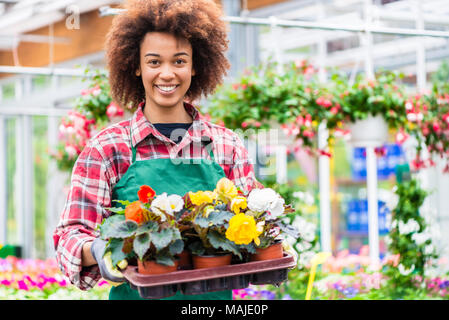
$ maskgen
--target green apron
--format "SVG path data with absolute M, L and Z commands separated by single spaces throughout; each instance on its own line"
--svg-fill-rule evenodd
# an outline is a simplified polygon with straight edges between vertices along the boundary
M 201 190 L 214 190 L 219 179 L 225 177 L 225 173 L 219 164 L 215 162 L 212 150 L 210 151 L 211 160 L 205 159 L 170 159 L 170 158 L 136 161 L 136 148 L 132 147 L 132 162 L 126 173 L 113 188 L 112 199 L 135 201 L 138 200 L 137 193 L 141 185 L 147 185 L 154 189 L 157 195 L 159 195 L 165 192 L 169 195 L 176 194 L 183 196 L 190 191 L 195 192 Z M 195 295 L 183 295 L 178 291 L 175 295 L 161 300 L 232 300 L 232 290 L 224 290 L 226 291 L 213 292 L 205 294 Z M 128 283 L 126 282 L 118 286 L 112 287 L 109 296 L 109 300 L 144 300 L 140 296 L 137 290 L 131 289 Z

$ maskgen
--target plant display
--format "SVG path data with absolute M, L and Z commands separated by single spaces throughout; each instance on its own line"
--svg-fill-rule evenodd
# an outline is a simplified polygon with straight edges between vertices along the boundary
M 253 131 L 265 130 L 271 128 L 282 130 L 282 133 L 296 140 L 296 144 L 311 154 L 332 156 L 329 150 L 318 149 L 317 140 L 318 125 L 324 121 L 329 132 L 328 145 L 332 146 L 336 137 L 348 134 L 347 125 L 356 121 L 365 119 L 369 116 L 381 115 L 391 131 L 395 132 L 397 143 L 403 143 L 410 135 L 417 139 L 416 150 L 417 155 L 410 165 L 415 170 L 435 165 L 435 161 L 431 159 L 424 160 L 421 152 L 423 147 L 447 161 L 448 157 L 449 136 L 448 131 L 449 111 L 448 107 L 449 87 L 441 77 L 435 78 L 434 89 L 428 94 L 406 92 L 401 83 L 403 74 L 387 71 L 378 72 L 372 80 L 358 74 L 353 82 L 345 75 L 334 71 L 326 83 L 320 83 L 317 79 L 314 69 L 306 60 L 280 66 L 276 63 L 269 61 L 246 71 L 231 84 L 225 84 L 219 87 L 207 106 L 207 111 L 212 120 L 234 130 Z M 449 164 L 444 168 L 444 172 L 449 172 Z
M 165 192 L 160 195 L 156 195 L 153 189 L 148 186 L 142 186 L 138 192 L 139 200 L 133 202 L 116 200 L 126 208 L 107 208 L 115 213 L 104 220 L 100 227 L 101 238 L 108 241 L 105 252 L 111 252 L 111 258 L 113 266 L 117 266 L 122 260 L 126 259 L 126 261 L 137 258 L 143 261 L 153 260 L 162 265 L 174 265 L 175 255 L 181 253 L 184 248 L 184 243 L 181 237 L 180 226 L 177 222 L 175 215 L 183 209 L 184 205 L 184 200 L 179 195 L 167 195 Z
M 107 208 L 113 213 L 99 225 L 101 237 L 108 242 L 106 249 L 108 255 L 110 251 L 113 266 L 121 266 L 123 260 L 130 261 L 135 258 L 142 260 L 153 260 L 162 265 L 173 265 L 177 255 L 187 248 L 193 255 L 213 255 L 230 253 L 245 261 L 249 253 L 255 253 L 255 248 L 265 248 L 271 245 L 284 233 L 296 238 L 299 232 L 284 219 L 284 215 L 294 211 L 290 205 L 285 205 L 284 199 L 271 188 L 253 189 L 247 196 L 238 190 L 231 180 L 223 178 L 217 182 L 215 190 L 189 192 L 182 197 L 178 195 L 156 194 L 150 186 L 142 186 L 138 192 L 139 200 L 133 202 L 116 200 L 122 207 Z

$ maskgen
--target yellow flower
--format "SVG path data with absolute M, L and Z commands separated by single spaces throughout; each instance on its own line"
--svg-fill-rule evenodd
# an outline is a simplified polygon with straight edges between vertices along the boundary
M 249 244 L 254 240 L 255 244 L 259 246 L 260 242 L 258 237 L 261 233 L 258 229 L 255 222 L 254 217 L 250 216 L 241 213 L 235 215 L 231 218 L 229 222 L 229 226 L 226 232 L 226 238 L 238 245 L 243 244 Z
M 220 199 L 226 203 L 228 203 L 230 199 L 234 198 L 238 193 L 238 191 L 236 187 L 232 181 L 226 178 L 221 178 L 217 183 L 216 188 L 216 192 L 217 192 Z
M 231 209 L 235 214 L 239 214 L 241 209 L 246 209 L 247 207 L 247 201 L 245 197 L 241 196 L 237 196 L 233 198 L 231 202 Z
M 208 191 L 198 191 L 194 193 L 190 192 L 189 191 L 189 196 L 192 203 L 192 204 L 196 205 L 200 205 L 203 203 L 212 203 L 217 197 L 217 196 L 216 192 Z

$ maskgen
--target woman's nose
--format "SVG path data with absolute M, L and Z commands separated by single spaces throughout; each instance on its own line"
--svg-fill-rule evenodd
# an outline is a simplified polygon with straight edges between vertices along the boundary
M 162 66 L 161 71 L 159 77 L 163 79 L 170 79 L 174 77 L 174 75 L 173 68 L 169 65 L 167 64 Z

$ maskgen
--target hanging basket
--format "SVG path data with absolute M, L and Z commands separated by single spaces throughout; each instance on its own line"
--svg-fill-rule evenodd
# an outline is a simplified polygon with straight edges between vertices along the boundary
M 357 120 L 356 122 L 348 124 L 348 128 L 351 132 L 351 136 L 350 143 L 355 147 L 378 147 L 383 145 L 388 139 L 388 127 L 387 123 L 384 118 L 380 115 L 374 116 L 370 115 L 365 119 L 361 120 Z

